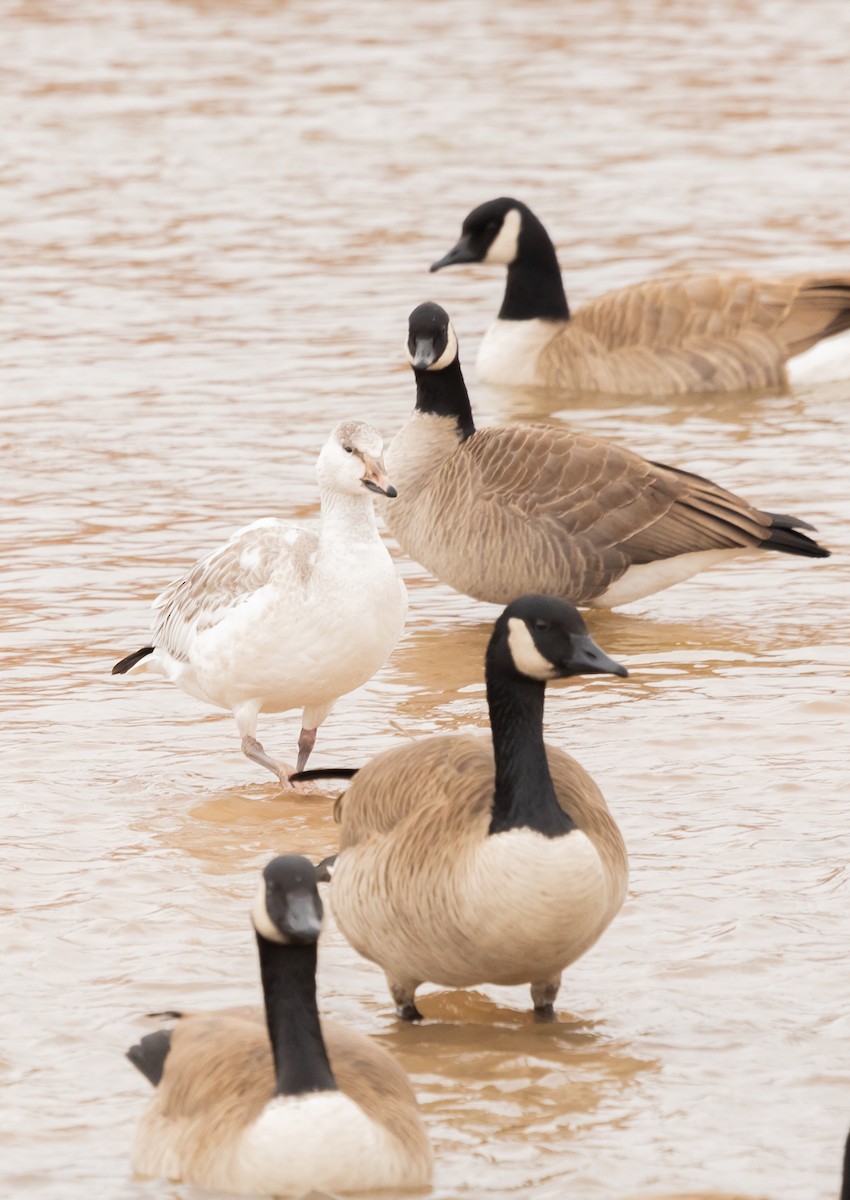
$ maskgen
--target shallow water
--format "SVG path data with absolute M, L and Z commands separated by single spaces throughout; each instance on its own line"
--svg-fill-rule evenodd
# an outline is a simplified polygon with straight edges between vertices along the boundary
M 412 405 L 413 387 L 401 353 L 408 310 L 430 296 L 450 308 L 468 369 L 502 292 L 498 269 L 427 275 L 473 204 L 508 191 L 530 202 L 557 239 L 571 302 L 672 266 L 739 265 L 766 271 L 850 268 L 846 213 L 848 8 L 830 3 L 557 3 L 311 4 L 46 1 L 5 5 L 0 239 L 5 656 L 2 859 L 5 930 L 0 1173 L 17 1200 L 189 1196 L 190 1190 L 132 1178 L 128 1149 L 147 1086 L 122 1058 L 148 1010 L 251 1002 L 259 992 L 246 908 L 262 863 L 281 849 L 323 857 L 336 843 L 329 800 L 278 798 L 276 785 L 240 755 L 234 722 L 155 680 L 110 678 L 111 663 L 146 640 L 149 600 L 197 557 L 257 515 L 315 516 L 314 456 L 335 419 L 362 415 L 391 435 Z M 633 871 L 628 903 L 599 945 L 566 974 L 557 1026 L 532 1025 L 524 988 L 424 995 L 425 1026 L 398 1028 L 380 975 L 329 930 L 320 963 L 323 1010 L 390 1046 L 412 1074 L 438 1153 L 434 1196 L 616 1197 L 649 1189 L 727 1187 L 784 1197 L 834 1196 L 849 1107 L 847 734 L 849 386 L 831 385 L 778 396 L 624 403 L 472 387 L 483 419 L 562 419 L 715 478 L 768 508 L 806 516 L 836 554 L 825 564 L 778 556 L 739 562 L 616 613 L 591 615 L 593 634 L 632 674 L 552 689 L 546 736 L 575 753 L 600 782 L 628 841 Z M 495 609 L 457 596 L 399 555 L 412 597 L 409 630 L 385 671 L 339 705 L 319 734 L 314 765 L 361 761 L 407 734 L 486 727 L 480 659 Z M 260 719 L 267 747 L 292 757 L 297 717 Z

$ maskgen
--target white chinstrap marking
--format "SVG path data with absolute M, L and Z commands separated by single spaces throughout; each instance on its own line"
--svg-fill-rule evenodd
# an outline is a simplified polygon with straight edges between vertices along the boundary
M 426 369 L 432 371 L 443 369 L 455 361 L 458 355 L 458 343 L 456 335 L 450 322 L 447 328 L 447 345 L 441 356 L 430 366 Z
M 540 653 L 525 622 L 519 618 L 511 617 L 508 621 L 508 644 L 513 661 L 518 671 L 530 678 L 541 680 L 547 680 L 555 677 L 556 671 L 552 663 Z
M 287 944 L 286 940 L 272 921 L 269 915 L 266 902 L 266 887 L 265 880 L 261 876 L 251 911 L 251 917 L 254 929 L 266 939 L 283 945 Z
M 498 264 L 509 265 L 517 259 L 518 243 L 522 221 L 521 214 L 518 209 L 512 208 L 505 215 L 499 232 L 489 248 L 483 260 L 486 264 Z

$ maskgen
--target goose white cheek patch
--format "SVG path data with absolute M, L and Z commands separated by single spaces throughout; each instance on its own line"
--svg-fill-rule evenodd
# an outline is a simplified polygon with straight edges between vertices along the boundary
M 442 369 L 446 367 L 457 358 L 458 350 L 458 343 L 455 333 L 451 324 L 449 324 L 447 330 L 447 343 L 446 348 L 442 354 L 428 369 L 432 371 Z
M 266 889 L 265 880 L 261 877 L 251 912 L 252 922 L 256 931 L 268 940 L 281 944 L 286 944 L 285 940 L 270 918 L 266 904 Z
M 553 665 L 539 652 L 525 623 L 518 618 L 513 617 L 508 620 L 508 641 L 510 652 L 517 670 L 528 677 L 540 680 L 549 680 L 555 675 Z
M 487 252 L 483 261 L 489 264 L 500 264 L 509 265 L 516 259 L 518 250 L 518 241 L 521 224 L 521 215 L 518 209 L 510 209 L 505 215 L 500 231 Z

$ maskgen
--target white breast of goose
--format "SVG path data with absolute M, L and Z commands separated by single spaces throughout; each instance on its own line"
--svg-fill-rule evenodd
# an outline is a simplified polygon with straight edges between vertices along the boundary
M 461 909 L 469 941 L 478 948 L 476 966 L 484 973 L 481 977 L 495 983 L 516 984 L 557 972 L 580 955 L 599 938 L 610 920 L 611 885 L 593 842 L 579 829 L 553 839 L 522 827 L 486 837 L 475 856 L 473 874 L 463 896 Z
M 359 873 L 353 861 L 341 854 L 334 882 L 346 901 L 336 907 L 339 923 L 354 946 L 399 977 L 429 981 L 449 987 L 463 987 L 486 983 L 512 985 L 552 976 L 594 944 L 609 922 L 613 900 L 612 886 L 591 840 L 579 830 L 551 839 L 525 828 L 484 837 L 474 850 L 461 851 L 452 866 L 430 867 L 426 862 L 413 878 L 394 878 L 391 898 L 382 905 L 361 904 L 354 878 L 349 882 L 349 872 Z
M 477 378 L 483 382 L 520 386 L 539 384 L 543 382 L 538 376 L 539 357 L 545 347 L 559 331 L 565 327 L 564 323 L 535 318 L 527 320 L 496 320 L 487 330 L 481 344 L 476 363 Z
M 300 704 L 308 690 L 312 702 L 330 701 L 365 682 L 384 663 L 402 633 L 407 607 L 406 591 L 384 547 L 377 541 L 317 562 L 308 593 L 298 595 L 266 586 L 235 608 L 229 620 L 199 636 L 194 666 L 200 688 L 216 702 L 228 708 L 242 696 L 264 695 L 263 712 L 285 711 Z
M 410 1175 L 410 1166 L 402 1147 L 383 1126 L 370 1119 L 349 1097 L 339 1091 L 275 1098 L 241 1136 L 225 1177 L 207 1180 L 203 1185 L 241 1193 L 301 1195 L 315 1189 L 351 1192 L 400 1185 Z

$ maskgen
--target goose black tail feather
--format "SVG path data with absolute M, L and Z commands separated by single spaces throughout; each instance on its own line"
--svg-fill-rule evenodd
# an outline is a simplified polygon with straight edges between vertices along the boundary
M 158 1030 L 143 1037 L 127 1051 L 126 1056 L 129 1060 L 149 1081 L 154 1087 L 158 1086 L 161 1080 L 166 1059 L 170 1050 L 171 1040 L 171 1030 Z
M 806 557 L 821 558 L 829 557 L 831 552 L 800 531 L 801 529 L 814 530 L 813 526 L 797 518 L 782 514 L 764 513 L 771 519 L 771 528 L 768 536 L 763 544 L 768 548 L 787 553 Z
M 121 660 L 112 667 L 111 674 L 113 675 L 126 673 L 145 657 L 154 652 L 155 646 L 146 646 L 131 654 Z

